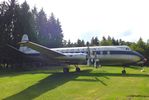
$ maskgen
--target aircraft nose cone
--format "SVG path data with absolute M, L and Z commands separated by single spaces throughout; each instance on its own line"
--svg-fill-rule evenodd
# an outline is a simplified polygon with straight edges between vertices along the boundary
M 139 53 L 135 51 L 134 50 L 134 54 L 140 58 L 140 61 L 144 61 L 143 62 L 147 60 L 144 56 Z
M 145 59 L 144 57 L 143 62 L 146 63 L 147 61 L 146 57 Z
M 135 51 L 133 51 L 134 55 L 135 55 L 140 59 L 136 62 L 139 64 L 143 64 L 147 62 L 147 59 L 141 54 Z

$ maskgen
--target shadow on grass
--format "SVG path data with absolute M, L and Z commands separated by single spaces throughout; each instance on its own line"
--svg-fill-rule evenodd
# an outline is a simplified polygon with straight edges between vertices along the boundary
M 96 76 L 95 79 L 74 79 L 71 81 L 76 81 L 89 82 L 99 82 L 104 85 L 107 86 L 107 84 L 98 78 Z M 81 76 L 81 75 L 80 74 L 80 76 Z
M 122 74 L 120 73 L 84 73 L 80 75 L 83 76 L 92 76 L 103 77 L 107 79 L 109 79 L 108 75 L 109 76 L 111 76 L 122 77 Z M 149 77 L 149 74 L 131 74 L 127 73 L 125 77 Z
M 5 77 L 13 77 L 21 75 L 30 74 L 36 74 L 41 73 L 48 74 L 53 72 L 51 70 L 47 69 L 49 70 L 36 70 L 32 71 L 34 70 L 23 71 L 25 70 L 21 71 L 11 71 L 3 70 L 5 71 L 1 70 L 0 73 L 0 78 Z M 56 70 L 53 71 L 54 73 L 55 71 Z M 56 71 L 59 72 L 61 71 Z
M 51 90 L 69 81 L 77 77 L 77 75 L 67 74 L 59 73 L 55 73 L 57 74 L 53 74 L 40 81 L 36 84 L 30 87 L 29 87 L 21 92 L 17 94 L 16 94 L 4 99 L 5 100 L 23 100 L 21 99 L 27 100 L 31 100 L 50 90 Z
M 149 98 L 149 95 L 130 95 L 128 96 L 126 97 L 138 97 Z
M 29 73 L 26 71 L 20 71 L 8 70 L 0 70 L 0 78 L 5 77 L 11 77 L 21 75 L 27 73 L 25 72 Z
M 139 66 L 130 66 L 127 68 L 137 69 L 141 70 L 143 68 Z
M 4 99 L 2 100 L 31 100 L 39 96 L 48 91 L 56 88 L 72 80 L 73 80 L 79 76 L 80 76 L 81 73 L 88 73 L 92 70 L 85 70 L 87 71 L 83 71 L 80 73 L 76 73 L 74 72 L 65 74 L 63 73 L 54 73 L 51 75 L 50 75 L 44 79 L 38 82 L 38 83 L 31 86 L 17 94 L 15 94 L 11 96 Z M 90 81 L 92 80 L 87 80 Z
M 17 94 L 15 94 L 11 96 L 4 99 L 2 100 L 31 100 L 41 95 L 46 92 L 56 88 L 70 81 L 80 81 L 87 82 L 85 81 L 90 82 L 99 82 L 106 86 L 108 85 L 101 80 L 100 81 L 100 77 L 104 77 L 105 79 L 109 79 L 108 75 L 109 76 L 123 77 L 121 73 L 92 73 L 91 70 L 85 70 L 81 72 L 80 73 L 72 72 L 66 74 L 62 73 L 52 73 L 52 75 L 50 75 L 42 80 L 41 80 L 36 84 L 33 85 L 29 87 Z M 149 77 L 149 75 L 145 74 L 127 74 L 126 77 Z M 86 76 L 95 77 L 95 79 L 78 79 L 76 78 L 80 76 Z M 47 72 L 39 72 L 42 73 L 48 74 Z M 33 74 L 37 74 L 38 72 L 36 73 L 31 73 Z

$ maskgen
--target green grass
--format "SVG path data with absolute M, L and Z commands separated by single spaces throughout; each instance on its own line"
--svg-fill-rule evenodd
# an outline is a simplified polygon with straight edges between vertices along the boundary
M 51 70 L 38 70 L 34 71 L 18 72 L 6 72 L 0 75 L 0 99 L 9 100 L 33 100 L 31 99 L 40 100 L 149 100 L 149 68 L 145 67 L 145 72 L 141 72 L 139 68 L 132 67 L 130 68 L 126 68 L 127 72 L 127 76 L 122 76 L 121 73 L 122 67 L 104 66 L 101 68 L 96 69 L 91 67 L 81 66 L 81 68 L 82 72 L 78 73 L 74 72 L 74 68 L 71 68 L 71 72 L 67 74 L 62 73 L 62 69 L 56 68 L 51 68 Z

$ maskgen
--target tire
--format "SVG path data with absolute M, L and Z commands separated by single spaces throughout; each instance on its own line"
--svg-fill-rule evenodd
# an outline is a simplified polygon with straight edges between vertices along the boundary
M 63 68 L 63 72 L 66 73 L 70 72 L 69 71 L 69 68 Z
M 76 67 L 76 72 L 80 72 L 80 68 L 78 67 Z

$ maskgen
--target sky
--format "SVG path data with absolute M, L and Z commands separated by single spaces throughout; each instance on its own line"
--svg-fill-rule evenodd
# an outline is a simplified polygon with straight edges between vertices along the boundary
M 115 38 L 116 39 L 120 39 L 127 41 L 133 42 L 137 42 L 141 36 L 145 42 L 149 39 L 149 0 L 26 0 L 31 7 L 35 6 L 39 9 L 43 8 L 47 15 L 48 16 L 53 12 L 56 17 L 60 20 L 62 26 L 64 37 L 64 39 L 69 40 L 69 39 L 73 42 L 77 41 L 78 38 L 86 41 L 90 41 L 92 37 L 96 37 L 97 36 L 100 40 L 103 36 L 107 37 L 108 35 Z M 21 3 L 25 0 L 18 0 L 19 3 Z

